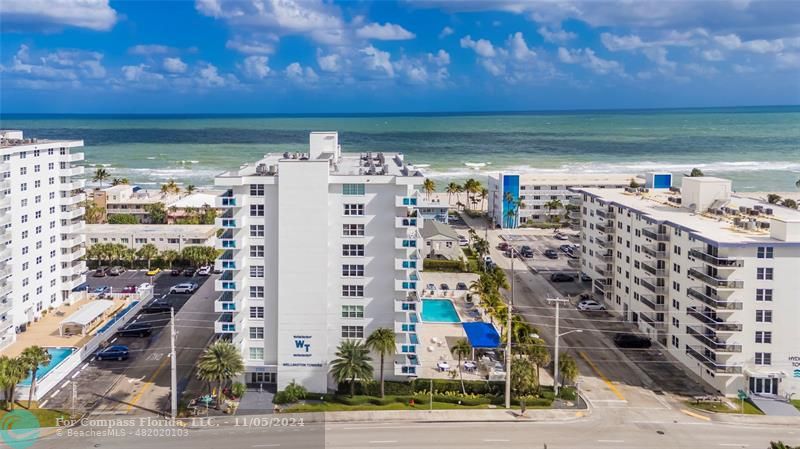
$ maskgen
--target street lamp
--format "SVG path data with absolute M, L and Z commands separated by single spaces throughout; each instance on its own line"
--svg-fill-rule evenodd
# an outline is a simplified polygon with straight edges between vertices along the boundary
M 559 341 L 560 337 L 575 332 L 579 333 L 584 331 L 581 329 L 571 330 L 563 333 L 559 333 L 559 317 L 560 305 L 563 301 L 569 303 L 569 299 L 559 298 L 548 298 L 547 302 L 554 302 L 556 305 L 554 333 L 555 333 L 554 362 L 554 397 L 558 397 L 558 391 L 559 351 Z
M 516 249 L 513 245 L 509 245 L 509 249 L 511 254 L 511 281 L 510 285 L 511 295 L 507 310 L 507 322 L 506 331 L 507 335 L 506 354 L 506 371 L 505 394 L 505 408 L 510 409 L 511 405 L 510 401 L 511 389 L 511 360 L 512 356 L 511 351 L 512 345 L 511 341 L 512 337 L 512 309 L 514 301 L 514 280 L 515 276 L 514 269 L 514 262 Z

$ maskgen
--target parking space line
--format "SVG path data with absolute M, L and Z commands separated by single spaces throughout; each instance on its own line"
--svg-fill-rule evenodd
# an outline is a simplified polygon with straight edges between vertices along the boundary
M 140 390 L 134 397 L 131 401 L 128 407 L 128 414 L 132 411 L 135 406 L 143 396 L 152 386 L 156 378 L 160 373 L 166 366 L 170 359 L 169 357 L 165 357 L 161 364 L 160 364 Z
M 711 421 L 711 418 L 709 417 L 698 414 L 685 409 L 681 409 L 681 412 L 689 416 L 699 419 L 707 421 Z
M 579 355 L 583 358 L 590 367 L 603 381 L 608 387 L 620 400 L 625 401 L 626 399 L 614 385 L 610 381 L 599 369 L 589 358 L 583 351 L 579 351 Z

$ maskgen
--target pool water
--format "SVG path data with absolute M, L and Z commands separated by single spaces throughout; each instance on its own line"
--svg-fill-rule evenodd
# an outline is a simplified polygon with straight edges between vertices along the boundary
M 76 349 L 72 347 L 49 347 L 45 348 L 51 357 L 50 363 L 46 365 L 40 365 L 37 371 L 37 383 L 75 351 Z M 19 384 L 23 386 L 30 386 L 32 381 L 32 375 L 29 375 Z
M 422 319 L 426 322 L 451 323 L 459 323 L 461 321 L 452 302 L 449 300 L 422 299 L 423 306 L 422 309 Z

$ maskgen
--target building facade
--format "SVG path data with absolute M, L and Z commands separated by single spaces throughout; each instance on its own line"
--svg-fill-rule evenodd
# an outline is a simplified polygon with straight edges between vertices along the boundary
M 666 348 L 672 359 L 724 394 L 734 397 L 739 389 L 765 395 L 800 394 L 800 303 L 797 299 L 800 281 L 800 211 L 731 195 L 731 181 L 710 177 L 684 178 L 680 189 L 669 187 L 670 182 L 655 183 L 668 188 L 654 188 L 649 180 L 647 188 L 618 190 L 581 189 L 581 230 L 582 246 L 581 269 L 592 277 L 595 296 Z
M 159 251 L 170 250 L 180 251 L 187 246 L 216 246 L 216 233 L 217 227 L 213 225 L 182 225 L 174 224 L 170 225 L 158 224 L 124 224 L 120 225 L 110 224 L 86 224 L 86 246 L 90 247 L 95 244 L 110 243 L 122 244 L 129 248 L 137 250 L 146 244 L 154 244 Z
M 214 191 L 195 192 L 190 194 L 186 193 L 163 193 L 159 191 L 142 189 L 135 185 L 119 184 L 114 186 L 93 190 L 92 199 L 97 206 L 102 208 L 106 211 L 101 221 L 107 221 L 109 217 L 117 215 L 130 215 L 136 218 L 138 223 L 147 224 L 151 223 L 150 213 L 148 208 L 156 204 L 161 203 L 165 209 L 166 221 L 171 224 L 188 217 L 192 213 L 196 213 L 207 207 L 213 207 L 216 199 L 220 192 Z
M 315 393 L 337 388 L 328 371 L 338 346 L 344 339 L 366 339 L 376 328 L 387 327 L 397 331 L 397 359 L 385 361 L 387 375 L 407 376 L 416 374 L 414 323 L 418 322 L 418 302 L 422 219 L 417 217 L 418 186 L 424 181 L 421 174 L 405 163 L 401 154 L 366 153 L 359 155 L 342 155 L 336 132 L 311 133 L 309 154 L 268 155 L 257 163 L 217 176 L 215 185 L 227 190 L 216 203 L 224 211 L 217 224 L 224 230 L 217 247 L 225 251 L 215 264 L 224 273 L 215 285 L 220 294 L 214 309 L 222 314 L 215 324 L 218 333 L 227 335 L 241 349 L 246 365 L 245 380 L 249 383 L 277 383 L 279 390 L 294 380 Z
M 0 131 L 0 172 L 3 176 L 0 180 L 0 349 L 13 342 L 17 334 L 40 317 L 43 311 L 56 307 L 69 299 L 71 290 L 85 282 L 86 264 L 79 259 L 85 254 L 85 241 L 82 203 L 85 199 L 83 174 L 85 168 L 73 164 L 83 160 L 83 154 L 72 149 L 83 146 L 83 141 L 66 141 L 26 139 L 21 131 Z
M 541 174 L 523 174 L 508 172 L 499 172 L 488 176 L 489 203 L 488 208 L 489 214 L 496 226 L 504 228 L 513 228 L 529 223 L 553 221 L 557 216 L 559 221 L 564 220 L 569 203 L 576 195 L 572 188 L 623 188 L 629 186 L 632 180 L 644 182 L 632 175 L 616 174 L 583 174 L 563 175 Z

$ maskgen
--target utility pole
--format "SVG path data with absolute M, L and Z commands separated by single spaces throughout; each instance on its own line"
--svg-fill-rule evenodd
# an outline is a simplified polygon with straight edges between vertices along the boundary
M 547 302 L 555 302 L 556 307 L 555 316 L 555 339 L 554 352 L 555 350 L 554 359 L 554 396 L 557 398 L 559 386 L 558 380 L 559 370 L 559 341 L 561 334 L 559 334 L 559 319 L 560 303 L 565 302 L 569 302 L 568 299 L 560 298 L 548 298 Z
M 511 295 L 507 310 L 507 319 L 506 332 L 507 336 L 506 351 L 506 371 L 505 394 L 505 408 L 510 410 L 511 404 L 511 380 L 512 336 L 512 309 L 514 301 L 514 281 L 515 275 L 514 270 L 515 248 L 513 245 L 508 245 L 511 252 Z
M 171 417 L 174 421 L 177 415 L 177 366 L 175 342 L 175 338 L 176 334 L 175 329 L 175 321 L 174 306 L 170 311 L 170 315 L 171 319 L 170 324 L 170 338 L 171 350 L 170 354 L 171 360 Z

